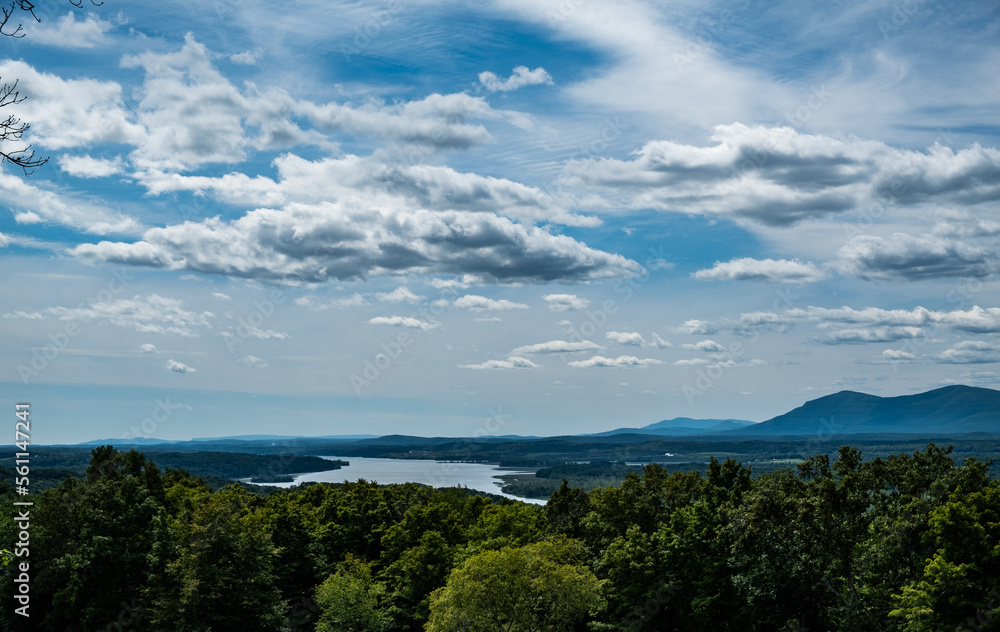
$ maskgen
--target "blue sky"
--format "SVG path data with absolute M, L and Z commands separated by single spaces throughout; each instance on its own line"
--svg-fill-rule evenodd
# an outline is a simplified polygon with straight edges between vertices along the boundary
M 36 443 L 63 443 L 139 436 L 167 439 L 247 434 L 553 435 L 643 425 L 671 417 L 766 419 L 816 397 L 845 389 L 895 396 L 956 383 L 996 388 L 1000 382 L 1000 74 L 1000 3 L 930 1 L 802 3 L 740 1 L 675 3 L 509 0 L 482 3 L 412 2 L 180 2 L 140 5 L 110 1 L 99 7 L 46 2 L 18 39 L 4 38 L 0 79 L 17 84 L 26 101 L 6 109 L 32 126 L 24 139 L 50 161 L 27 177 L 9 163 L 0 172 L 1 394 L 9 403 L 31 401 Z

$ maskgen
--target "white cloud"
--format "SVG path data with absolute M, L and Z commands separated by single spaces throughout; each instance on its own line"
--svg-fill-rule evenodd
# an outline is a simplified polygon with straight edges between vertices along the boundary
M 419 329 L 423 331 L 429 331 L 440 326 L 440 323 L 423 321 L 414 317 L 392 316 L 378 316 L 370 319 L 367 323 Z
M 711 354 L 720 353 L 726 353 L 726 348 L 718 342 L 708 339 L 696 343 L 690 344 L 683 344 L 682 348 Z
M 467 148 L 491 141 L 490 133 L 480 124 L 469 123 L 469 119 L 504 118 L 506 114 L 492 110 L 484 99 L 462 93 L 454 94 L 432 94 L 421 100 L 390 105 L 374 100 L 356 106 L 333 103 L 322 104 L 300 103 L 295 105 L 296 112 L 309 118 L 317 127 L 326 132 L 342 131 L 354 134 L 372 135 L 389 142 L 420 145 L 436 148 Z
M 684 322 L 677 328 L 679 333 L 695 335 L 712 335 L 718 332 L 717 328 L 709 322 L 696 319 L 692 319 Z
M 134 234 L 141 230 L 142 226 L 136 219 L 94 204 L 86 200 L 77 199 L 73 196 L 35 186 L 9 171 L 0 171 L 0 191 L 3 195 L 5 204 L 9 205 L 14 212 L 14 220 L 22 224 L 34 224 L 52 222 L 71 227 L 84 232 L 98 235 L 117 234 Z
M 954 345 L 937 356 L 939 362 L 950 364 L 975 364 L 996 363 L 1000 362 L 1000 350 L 996 345 L 984 341 L 966 340 Z
M 714 127 L 714 146 L 702 147 L 661 140 L 647 142 L 631 160 L 597 158 L 573 161 L 566 166 L 566 184 L 602 187 L 624 194 L 633 207 L 738 218 L 770 226 L 788 226 L 804 220 L 894 205 L 918 208 L 929 204 L 972 207 L 1000 199 L 1000 150 L 975 145 L 957 152 L 937 144 L 924 152 L 894 148 L 880 142 L 806 134 L 789 127 L 748 126 L 738 123 Z
M 369 300 L 359 293 L 356 292 L 349 297 L 338 298 L 324 303 L 317 300 L 318 297 L 311 295 L 303 296 L 295 299 L 294 304 L 305 307 L 313 311 L 322 311 L 330 309 L 344 309 L 364 306 L 369 304 Z
M 245 364 L 252 367 L 262 369 L 268 366 L 267 362 L 260 358 L 252 355 L 249 355 L 242 358 L 238 359 L 238 362 Z
M 657 348 L 669 348 L 673 346 L 669 341 L 664 339 L 654 332 L 652 335 L 652 342 L 647 345 Z
M 230 301 L 232 300 L 230 296 L 224 293 L 218 292 L 213 292 L 212 295 L 215 298 L 219 300 L 226 301 Z
M 590 341 L 583 341 L 573 342 L 561 340 L 554 340 L 546 342 L 528 345 L 518 347 L 511 351 L 511 355 L 519 355 L 541 353 L 568 353 L 600 350 L 601 346 Z
M 400 286 L 391 292 L 384 292 L 376 293 L 376 298 L 382 302 L 417 302 L 424 297 L 417 295 L 404 286 Z
M 435 288 L 440 290 L 449 289 L 467 289 L 471 284 L 455 279 L 445 279 L 433 278 L 428 281 L 428 284 Z
M 525 66 L 518 66 L 513 69 L 513 74 L 503 81 L 493 72 L 485 71 L 480 73 L 478 77 L 481 84 L 490 92 L 500 91 L 506 92 L 530 85 L 553 85 L 553 79 L 544 68 L 539 67 L 531 71 Z
M 862 344 L 882 342 L 893 342 L 901 340 L 921 338 L 927 335 L 921 327 L 904 326 L 884 327 L 852 328 L 837 330 L 819 337 L 818 341 L 825 344 Z
M 102 159 L 94 158 L 88 155 L 74 156 L 64 155 L 59 158 L 60 169 L 76 177 L 93 178 L 106 177 L 123 173 L 125 164 L 120 156 L 113 159 Z
M 153 344 L 149 343 L 145 343 L 140 345 L 139 349 L 141 353 L 146 354 L 156 354 L 160 352 L 157 349 Z
M 492 360 L 479 364 L 460 365 L 460 368 L 479 370 L 492 369 L 506 369 L 529 368 L 539 368 L 539 365 L 525 358 L 521 357 L 512 356 L 505 360 Z
M 968 243 L 971 235 L 959 239 L 932 235 L 918 237 L 897 232 L 889 239 L 868 235 L 855 236 L 839 250 L 839 269 L 844 273 L 868 280 L 889 281 L 901 280 L 908 281 L 949 277 L 986 277 L 1000 270 L 1000 250 L 996 249 L 995 241 L 984 240 L 982 244 Z
M 196 369 L 185 364 L 174 360 L 173 359 L 169 359 L 166 365 L 166 369 L 170 371 L 176 372 L 181 374 L 192 373 L 198 372 Z
M 31 122 L 31 139 L 35 145 L 55 150 L 77 147 L 89 147 L 102 142 L 136 144 L 142 143 L 146 136 L 143 128 L 134 122 L 124 108 L 121 85 L 113 82 L 103 82 L 90 79 L 66 80 L 51 74 L 39 72 L 25 62 L 8 60 L 0 63 L 0 77 L 18 77 L 18 89 L 29 98 L 19 105 L 18 117 Z
M 474 274 L 480 281 L 496 283 L 593 280 L 633 275 L 639 268 L 638 264 L 619 255 L 594 250 L 566 235 L 555 235 L 535 226 L 526 226 L 489 213 L 411 211 L 392 211 L 351 204 L 327 203 L 311 205 L 293 203 L 281 210 L 260 208 L 228 223 L 219 218 L 148 229 L 140 242 L 105 242 L 78 245 L 69 252 L 89 261 L 108 262 L 298 283 L 322 282 L 331 279 L 352 280 L 375 274 Z
M 229 59 L 234 63 L 242 65 L 256 65 L 260 53 L 252 51 L 244 51 L 236 54 L 230 55 Z
M 606 339 L 623 345 L 637 346 L 641 347 L 646 346 L 646 342 L 642 335 L 637 332 L 626 332 L 610 331 L 606 333 Z
M 710 360 L 703 358 L 691 358 L 687 359 L 681 359 L 673 362 L 674 365 L 679 366 L 689 366 L 704 365 L 711 364 Z
M 751 258 L 741 258 L 725 262 L 716 262 L 712 268 L 695 271 L 692 276 L 699 280 L 708 281 L 731 280 L 744 280 L 789 283 L 809 283 L 821 280 L 827 275 L 812 262 L 767 259 L 759 260 Z
M 517 309 L 528 309 L 528 305 L 514 302 L 506 299 L 497 300 L 477 295 L 464 295 L 454 301 L 453 305 L 458 308 L 465 309 L 472 311 L 507 311 Z
M 115 28 L 117 24 L 100 20 L 96 15 L 89 15 L 83 20 L 78 22 L 74 13 L 70 12 L 55 21 L 45 21 L 31 29 L 30 38 L 32 43 L 42 44 L 62 48 L 83 48 L 88 49 L 108 43 L 107 32 Z
M 662 360 L 654 359 L 641 359 L 634 356 L 627 356 L 623 355 L 616 358 L 609 358 L 596 355 L 587 360 L 569 362 L 568 366 L 576 368 L 589 368 L 600 367 L 611 368 L 634 367 L 642 367 L 663 364 Z
M 244 322 L 233 328 L 233 331 L 224 331 L 220 333 L 223 337 L 230 338 L 236 337 L 241 338 L 251 338 L 263 340 L 268 340 L 272 339 L 279 340 L 285 340 L 290 338 L 289 333 L 270 330 L 265 330 Z
M 589 300 L 581 298 L 574 294 L 561 293 L 555 294 L 547 294 L 542 296 L 551 311 L 561 312 L 564 311 L 585 309 L 589 304 Z
M 882 351 L 881 356 L 883 359 L 891 362 L 912 361 L 916 360 L 918 358 L 915 354 L 901 350 L 891 349 L 886 349 Z
M 888 310 L 874 307 L 856 309 L 845 306 L 833 309 L 810 306 L 806 308 L 789 309 L 783 312 L 750 312 L 742 314 L 733 328 L 737 331 L 780 328 L 799 322 L 817 322 L 823 327 L 838 323 L 861 325 L 868 327 L 932 327 L 937 325 L 968 333 L 1000 333 L 1000 308 L 974 306 L 968 310 L 934 311 L 919 306 L 909 310 L 901 309 Z
M 58 306 L 45 309 L 40 313 L 65 320 L 101 321 L 120 327 L 130 328 L 143 333 L 153 333 L 170 334 L 188 337 L 198 337 L 197 328 L 212 328 L 209 319 L 216 317 L 210 312 L 193 312 L 183 309 L 179 300 L 163 297 L 155 294 L 144 296 L 136 295 L 130 299 L 122 299 L 94 302 L 87 306 L 72 308 Z M 36 318 L 35 314 L 25 314 L 24 318 Z

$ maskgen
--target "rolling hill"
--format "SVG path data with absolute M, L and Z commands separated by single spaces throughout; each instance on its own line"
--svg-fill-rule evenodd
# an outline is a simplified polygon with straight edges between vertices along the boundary
M 981 432 L 1000 433 L 1000 390 L 956 385 L 941 388 L 919 394 L 893 397 L 883 397 L 851 391 L 843 391 L 813 400 L 789 412 L 752 426 L 726 431 L 725 435 L 756 436 L 760 435 L 883 434 L 889 433 L 950 435 Z

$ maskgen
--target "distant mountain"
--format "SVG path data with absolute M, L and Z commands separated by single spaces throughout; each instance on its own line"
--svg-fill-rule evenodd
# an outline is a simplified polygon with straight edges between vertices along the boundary
M 609 436 L 621 434 L 640 434 L 664 436 L 678 436 L 701 435 L 719 432 L 741 428 L 756 424 L 750 421 L 731 419 L 696 419 L 681 417 L 654 423 L 640 428 L 619 428 L 614 430 L 597 433 L 588 436 Z
M 980 432 L 1000 433 L 1000 390 L 963 386 L 950 386 L 914 395 L 891 397 L 882 397 L 851 391 L 843 391 L 807 402 L 800 407 L 762 423 L 727 431 L 725 435 L 797 435 L 899 433 L 949 435 Z

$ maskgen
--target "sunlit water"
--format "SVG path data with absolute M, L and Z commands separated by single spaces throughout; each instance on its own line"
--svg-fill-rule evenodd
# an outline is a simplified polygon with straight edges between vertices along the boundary
M 495 464 L 438 462 L 431 460 L 376 458 L 324 456 L 325 459 L 349 461 L 350 465 L 336 470 L 295 475 L 293 483 L 267 483 L 279 487 L 287 487 L 304 482 L 331 482 L 338 483 L 363 479 L 385 485 L 412 482 L 438 487 L 461 486 L 534 504 L 544 505 L 546 501 L 519 497 L 501 492 L 500 486 L 502 482 L 498 475 L 515 471 L 507 469 L 502 470 Z M 530 473 L 532 470 L 517 470 L 518 473 Z

